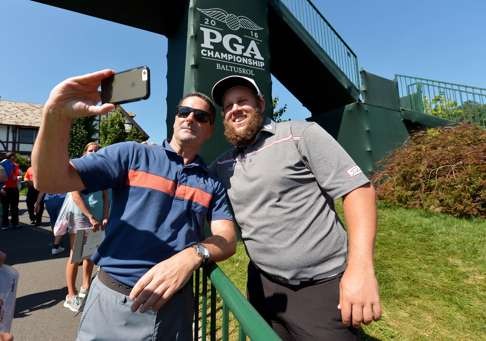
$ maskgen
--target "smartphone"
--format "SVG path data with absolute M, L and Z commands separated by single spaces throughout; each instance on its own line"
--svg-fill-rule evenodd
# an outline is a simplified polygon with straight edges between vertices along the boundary
M 137 101 L 143 99 L 147 99 L 150 95 L 150 72 L 148 66 L 142 66 L 117 73 L 110 77 L 101 81 L 101 99 L 102 103 L 106 103 L 119 104 Z

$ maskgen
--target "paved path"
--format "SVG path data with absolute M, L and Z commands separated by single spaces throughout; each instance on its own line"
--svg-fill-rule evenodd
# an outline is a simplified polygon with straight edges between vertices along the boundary
M 67 260 L 68 251 L 56 256 L 51 256 L 51 249 L 52 236 L 46 212 L 43 218 L 43 225 L 39 227 L 31 226 L 26 210 L 25 197 L 21 197 L 20 210 L 21 229 L 0 231 L 0 249 L 7 253 L 7 264 L 12 265 L 20 274 L 16 305 L 16 310 L 11 331 L 14 335 L 16 341 L 44 340 L 53 341 L 67 341 L 75 339 L 80 316 L 63 307 L 63 302 L 67 292 L 64 274 L 64 267 Z M 62 242 L 67 250 L 67 238 Z

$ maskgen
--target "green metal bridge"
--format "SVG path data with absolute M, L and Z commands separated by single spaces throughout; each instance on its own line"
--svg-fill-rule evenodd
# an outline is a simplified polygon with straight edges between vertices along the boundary
M 464 122 L 477 124 L 486 129 L 486 89 L 470 86 L 421 78 L 402 75 L 396 75 L 395 80 L 398 84 L 400 95 L 400 101 L 402 108 L 412 111 L 421 112 L 431 115 L 437 116 L 455 122 Z
M 360 69 L 357 56 L 310 0 L 254 0 L 236 1 L 214 0 L 119 1 L 107 0 L 101 2 L 93 0 L 37 0 L 40 2 L 161 34 L 168 38 L 168 53 L 167 57 L 168 69 L 167 80 L 168 84 L 167 107 L 174 108 L 183 93 L 193 89 L 208 93 L 214 81 L 230 73 L 239 73 L 252 76 L 261 84 L 266 98 L 271 98 L 271 74 L 278 79 L 313 115 L 308 119 L 318 123 L 336 138 L 367 174 L 373 172 L 377 162 L 394 149 L 403 144 L 413 130 L 468 121 L 486 127 L 486 89 L 399 75 L 393 81 Z M 277 336 L 216 265 L 194 273 L 194 284 L 196 300 L 194 340 L 238 339 L 277 340 Z M 203 151 L 204 158 L 210 160 L 227 148 L 222 132 L 221 123 L 217 122 L 216 137 Z M 174 117 L 168 114 L 167 123 L 169 137 Z M 232 322 L 239 325 L 236 330 L 231 328 Z

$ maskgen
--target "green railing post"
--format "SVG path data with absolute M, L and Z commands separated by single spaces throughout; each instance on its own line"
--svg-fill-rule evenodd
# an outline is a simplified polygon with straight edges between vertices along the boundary
M 219 268 L 214 263 L 203 267 L 203 277 L 199 276 L 197 270 L 194 277 L 196 281 L 194 286 L 196 299 L 195 309 L 199 311 L 199 304 L 201 305 L 200 314 L 195 312 L 194 317 L 201 315 L 201 323 L 195 322 L 194 340 L 206 340 L 208 313 L 207 314 L 208 305 L 207 301 L 208 297 L 208 280 L 211 280 L 210 299 L 210 325 L 209 332 L 210 340 L 217 340 L 217 330 L 221 325 L 221 334 L 222 340 L 229 340 L 230 335 L 229 330 L 230 323 L 229 318 L 229 311 L 239 324 L 239 340 L 246 340 L 246 336 L 255 341 L 268 341 L 281 340 L 278 336 Z M 221 297 L 222 305 L 221 314 L 218 314 L 217 297 Z M 218 323 L 219 316 L 221 316 L 221 324 Z M 202 287 L 202 293 L 199 294 L 200 287 Z
M 223 301 L 223 310 L 222 315 L 223 313 L 222 322 L 222 341 L 228 341 L 229 339 L 229 310 L 226 304 Z
M 216 341 L 216 315 L 217 311 L 216 304 L 216 290 L 213 284 L 211 282 L 211 291 L 210 312 L 210 340 L 212 341 Z
M 202 302 L 201 323 L 201 332 L 202 340 L 204 341 L 206 340 L 207 324 L 207 269 L 203 268 L 202 289 Z
M 240 292 L 217 266 L 213 264 L 210 267 L 210 278 L 212 283 L 215 287 L 221 297 L 233 314 L 243 328 L 245 334 L 253 340 L 266 340 L 264 341 L 281 340 L 278 336 Z
M 199 269 L 194 272 L 193 290 L 194 290 L 194 327 L 193 334 L 194 332 L 193 340 L 198 340 L 199 324 L 199 310 L 200 288 L 200 269 Z

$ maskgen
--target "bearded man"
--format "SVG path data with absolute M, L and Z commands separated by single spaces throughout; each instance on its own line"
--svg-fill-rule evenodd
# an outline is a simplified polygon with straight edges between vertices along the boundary
M 375 191 L 366 176 L 337 142 L 315 122 L 275 122 L 264 116 L 265 101 L 256 82 L 251 78 L 233 75 L 217 81 L 212 90 L 213 101 L 221 107 L 226 139 L 235 147 L 214 161 L 210 169 L 225 185 L 249 257 L 247 291 L 249 300 L 283 340 L 349 340 L 357 338 L 357 328 L 381 317 L 378 285 L 374 271 L 373 258 L 376 222 Z M 347 230 L 345 230 L 334 208 L 334 200 L 342 197 Z

